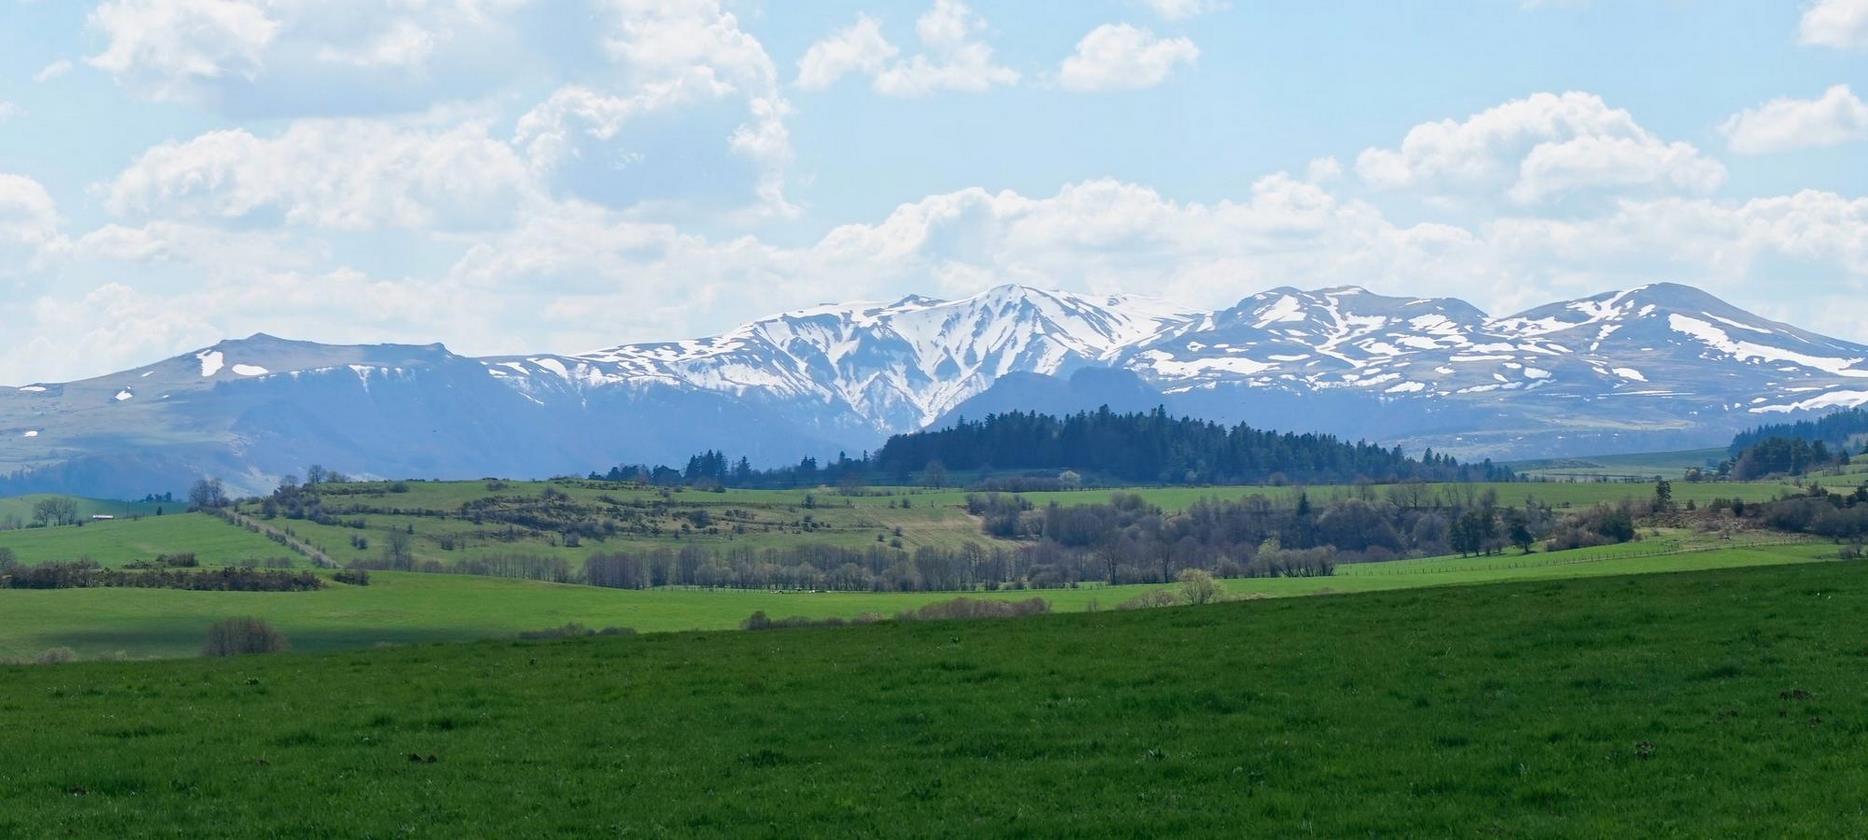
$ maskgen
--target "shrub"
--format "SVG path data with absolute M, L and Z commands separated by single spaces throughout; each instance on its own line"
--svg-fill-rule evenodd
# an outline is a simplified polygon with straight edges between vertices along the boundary
M 802 616 L 795 616 L 775 619 L 770 617 L 763 611 L 757 611 L 740 623 L 743 630 L 765 630 L 815 626 L 826 627 L 837 627 L 855 624 L 871 624 L 885 620 L 882 615 L 875 613 L 864 613 L 848 620 L 838 617 L 815 619 Z
M 599 630 L 592 630 L 577 622 L 571 622 L 559 627 L 533 631 L 522 631 L 518 637 L 523 640 L 545 640 L 599 636 L 634 636 L 637 632 L 632 628 L 607 626 Z
M 355 586 L 368 586 L 370 582 L 368 570 L 356 569 L 354 570 L 342 570 L 335 573 L 333 578 L 336 582 Z
M 210 627 L 203 648 L 203 656 L 216 657 L 283 652 L 289 649 L 289 644 L 285 636 L 261 619 L 250 617 L 226 619 Z
M 1177 579 L 1181 586 L 1182 597 L 1190 604 L 1199 605 L 1213 602 L 1220 597 L 1220 589 L 1211 574 L 1203 570 L 1190 568 L 1180 572 Z
M 1034 598 L 1023 601 L 1012 601 L 960 598 L 927 604 L 913 610 L 897 613 L 898 620 L 963 620 L 1018 617 L 1050 613 L 1050 604 L 1042 598 Z
M 67 663 L 74 660 L 75 654 L 69 647 L 61 647 L 50 648 L 40 652 L 34 659 L 35 664 L 46 665 Z
M 164 588 L 200 591 L 251 591 L 274 592 L 309 591 L 321 588 L 324 582 L 310 571 L 260 571 L 248 568 L 225 568 L 214 570 L 172 569 L 145 570 L 127 569 L 102 569 L 93 562 L 83 560 L 72 563 L 56 563 L 0 570 L 0 589 L 48 589 L 110 587 L 137 588 Z
M 1117 610 L 1128 610 L 1175 606 L 1182 603 L 1180 595 L 1169 589 L 1155 589 L 1141 594 L 1115 605 Z

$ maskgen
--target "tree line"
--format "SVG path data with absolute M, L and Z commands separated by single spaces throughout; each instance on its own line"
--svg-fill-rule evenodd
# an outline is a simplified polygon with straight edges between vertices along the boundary
M 1823 441 L 1794 437 L 1773 436 L 1760 439 L 1739 451 L 1731 461 L 1727 473 L 1736 480 L 1751 480 L 1775 475 L 1800 476 L 1812 472 L 1848 465 L 1851 459 L 1845 448 L 1839 446 L 1833 449 Z
M 1163 407 L 1150 412 L 1118 413 L 1106 408 L 1063 416 L 1018 411 L 989 415 L 981 421 L 960 420 L 947 428 L 893 435 L 879 451 L 853 458 L 844 453 L 822 463 L 814 456 L 774 469 L 755 469 L 745 457 L 734 459 L 714 449 L 691 456 L 684 468 L 643 464 L 621 465 L 588 474 L 590 479 L 669 486 L 680 484 L 714 487 L 795 487 L 887 483 L 945 485 L 954 472 L 970 473 L 974 485 L 991 486 L 994 471 L 1040 471 L 1058 477 L 1064 473 L 1116 483 L 1195 484 L 1509 481 L 1515 477 L 1508 468 L 1485 461 L 1469 465 L 1430 450 L 1411 458 L 1400 449 L 1313 433 L 1285 433 L 1169 416 Z M 1056 486 L 1003 486 L 1007 490 L 1063 489 L 1069 478 Z
M 1728 454 L 1736 458 L 1744 451 L 1767 439 L 1780 438 L 1825 443 L 1832 447 L 1844 447 L 1857 436 L 1868 436 L 1868 407 L 1857 407 L 1838 411 L 1813 420 L 1804 420 L 1787 423 L 1765 424 L 1736 434 L 1728 448 Z
M 317 590 L 323 586 L 323 580 L 309 571 L 266 570 L 238 567 L 209 570 L 180 568 L 145 570 L 107 569 L 94 563 L 82 562 L 52 563 L 28 566 L 0 563 L 0 589 L 53 589 L 115 587 L 130 588 L 159 588 L 201 591 L 288 592 Z

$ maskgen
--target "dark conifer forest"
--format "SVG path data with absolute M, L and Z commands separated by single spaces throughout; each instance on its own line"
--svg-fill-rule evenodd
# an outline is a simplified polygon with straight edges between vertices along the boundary
M 1084 482 L 1114 485 L 1391 483 L 1409 481 L 1451 482 L 1512 480 L 1512 470 L 1489 461 L 1467 464 L 1429 450 L 1411 458 L 1400 449 L 1360 441 L 1352 443 L 1327 434 L 1279 432 L 1171 416 L 1161 407 L 1150 412 L 1118 413 L 1105 408 L 1061 417 L 1020 411 L 990 415 L 978 421 L 961 420 L 946 428 L 893 435 L 878 452 L 820 462 L 809 456 L 795 465 L 763 470 L 714 450 L 691 456 L 684 470 L 666 466 L 622 465 L 589 478 L 661 484 L 709 484 L 726 487 L 791 487 L 858 482 L 946 484 L 949 472 L 971 474 L 968 485 L 988 489 L 1059 489 L 1046 486 L 1024 486 L 1005 474 L 1077 474 Z

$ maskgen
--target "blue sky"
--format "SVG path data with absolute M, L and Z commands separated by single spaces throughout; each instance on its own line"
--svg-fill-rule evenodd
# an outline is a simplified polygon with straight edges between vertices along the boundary
M 707 334 L 773 311 L 829 300 L 964 295 L 1003 281 L 1098 292 L 1137 291 L 1213 308 L 1271 286 L 1362 285 L 1384 293 L 1457 295 L 1500 315 L 1537 303 L 1660 280 L 1696 283 L 1746 308 L 1846 338 L 1868 339 L 1868 0 L 1362 2 L 875 0 L 349 0 L 0 0 L 0 383 L 98 375 L 254 331 L 328 341 L 444 341 L 459 352 L 580 351 L 627 341 Z

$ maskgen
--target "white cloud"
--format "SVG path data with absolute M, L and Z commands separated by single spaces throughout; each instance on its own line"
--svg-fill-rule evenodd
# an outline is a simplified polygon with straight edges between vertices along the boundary
M 1449 119 L 1414 126 L 1397 149 L 1370 147 L 1357 156 L 1356 170 L 1365 182 L 1378 189 L 1417 189 L 1431 194 L 1504 192 L 1513 202 L 1532 204 L 1591 190 L 1707 193 L 1724 183 L 1725 167 L 1686 142 L 1666 142 L 1637 124 L 1627 111 L 1610 108 L 1595 94 L 1571 92 L 1562 94 L 1540 93 L 1491 108 L 1462 122 Z
M 72 69 L 73 65 L 69 59 L 61 58 L 49 63 L 33 74 L 32 78 L 34 82 L 43 83 L 56 79 L 65 75 Z
M 1868 0 L 1817 0 L 1806 7 L 1800 20 L 1799 41 L 1804 44 L 1847 49 L 1868 49 Z
M 184 99 L 192 97 L 199 83 L 229 76 L 253 76 L 258 72 L 265 51 L 278 34 L 281 25 L 256 4 L 237 0 L 112 0 L 91 11 L 90 24 L 103 33 L 108 43 L 104 51 L 87 59 L 90 64 L 113 74 L 118 80 L 156 99 Z
M 855 73 L 871 76 L 878 74 L 900 51 L 881 34 L 879 20 L 860 14 L 856 22 L 812 44 L 798 62 L 797 85 L 807 90 L 821 90 L 829 87 L 846 74 Z
M 1092 91 L 1149 88 L 1164 82 L 1178 64 L 1194 64 L 1201 53 L 1191 39 L 1159 37 L 1149 31 L 1126 24 L 1103 24 L 1085 35 L 1078 43 L 1073 54 L 1064 60 L 1058 74 L 1059 85 L 1068 90 Z
M 419 107 L 434 98 L 413 97 L 418 103 L 403 102 L 396 95 L 420 87 L 444 90 L 477 77 L 497 77 L 486 70 L 519 54 L 507 18 L 532 0 L 352 0 L 336 3 L 320 0 L 108 0 L 91 12 L 87 23 L 104 38 L 105 48 L 86 62 L 112 74 L 124 87 L 144 97 L 274 114 L 325 113 L 346 107 L 362 111 Z M 449 49 L 460 72 L 428 73 Z
M 535 194 L 529 169 L 508 144 L 489 137 L 485 123 L 475 122 L 439 127 L 382 120 L 318 119 L 296 121 L 277 137 L 261 138 L 241 128 L 210 132 L 189 140 L 149 148 L 105 189 L 105 205 L 114 214 L 232 220 L 279 218 L 283 223 L 336 230 L 369 230 L 381 228 L 469 228 L 505 224 Z
M 1736 202 L 1681 198 L 1621 201 L 1607 214 L 1579 219 L 1501 218 L 1485 226 L 1493 261 L 1534 288 L 1578 292 L 1664 280 L 1696 284 L 1741 303 L 1772 303 L 1792 322 L 1812 322 L 1827 313 L 1825 297 L 1852 292 L 1852 300 L 1841 309 L 1862 324 L 1861 278 L 1868 275 L 1868 200 L 1809 190 L 1794 194 Z M 1792 301 L 1777 292 L 1790 278 L 1785 271 L 1793 270 L 1799 292 Z M 1867 337 L 1856 325 L 1842 334 L 1857 338 Z
M 5 100 L 0 100 L 0 122 L 4 122 L 10 119 L 22 116 L 26 113 L 25 110 L 16 104 Z
M 938 91 L 983 92 L 994 87 L 1016 84 L 1021 76 L 1018 72 L 995 63 L 992 48 L 975 37 L 986 29 L 985 21 L 959 0 L 936 0 L 934 6 L 917 20 L 916 32 L 926 51 L 907 60 L 893 63 L 874 76 L 872 87 L 884 95 L 906 97 L 924 96 Z
M 610 141 L 628 122 L 645 114 L 699 102 L 735 97 L 745 102 L 748 118 L 726 137 L 726 148 L 758 164 L 761 171 L 755 189 L 763 214 L 792 215 L 798 211 L 784 197 L 785 171 L 793 156 L 786 120 L 792 107 L 780 92 L 776 67 L 758 40 L 742 29 L 736 16 L 724 10 L 717 0 L 602 0 L 608 27 L 601 38 L 604 49 L 624 78 L 618 87 L 607 91 L 579 85 L 562 87 L 518 120 L 516 138 L 536 167 L 549 168 L 575 153 L 579 139 Z
M 1006 281 L 1100 293 L 1144 290 L 1200 306 L 1223 306 L 1272 285 L 1361 285 L 1392 293 L 1458 295 L 1500 315 L 1555 298 L 1662 280 L 1698 283 L 1743 305 L 1783 304 L 1773 315 L 1799 323 L 1852 322 L 1845 333 L 1860 334 L 1862 278 L 1868 275 L 1868 200 L 1814 191 L 1742 202 L 1678 197 L 1617 200 L 1603 212 L 1555 219 L 1510 214 L 1476 225 L 1394 222 L 1374 206 L 1281 173 L 1261 178 L 1238 200 L 1181 203 L 1142 185 L 1105 179 L 1071 184 L 1045 197 L 973 188 L 922 197 L 872 221 L 838 226 L 812 242 L 787 247 L 749 236 L 712 239 L 581 201 L 538 201 L 501 228 L 414 234 L 460 255 L 444 273 L 380 278 L 336 262 L 314 239 L 293 231 L 224 231 L 204 222 L 157 221 L 94 230 L 67 250 L 66 273 L 100 280 L 62 285 L 39 296 L 18 341 L 0 350 L 0 378 L 45 378 L 118 369 L 254 329 L 325 340 L 449 342 L 457 351 L 479 353 L 585 349 L 631 340 L 690 337 L 815 300 L 885 299 L 912 292 L 959 295 Z M 57 238 L 50 199 L 29 189 L 24 228 L 35 242 Z M 1786 264 L 1798 265 L 1798 299 L 1773 295 Z M 169 290 L 154 284 L 165 271 L 185 279 Z M 323 210 L 343 223 L 357 214 Z M 1319 161 L 1311 175 L 1327 175 L 1330 165 Z
M 1780 97 L 1754 109 L 1747 109 L 1727 119 L 1720 127 L 1731 149 L 1741 154 L 1765 154 L 1804 148 L 1832 146 L 1868 138 L 1868 105 L 1853 94 L 1848 85 L 1834 85 L 1815 101 Z
M 53 243 L 58 237 L 59 219 L 54 200 L 42 184 L 32 178 L 18 174 L 0 173 L 0 243 L 37 248 Z
M 1163 19 L 1171 21 L 1185 20 L 1203 14 L 1226 8 L 1226 4 L 1220 0 L 1140 0 Z
M 879 21 L 864 15 L 854 24 L 834 32 L 811 45 L 799 62 L 798 87 L 808 90 L 823 90 L 850 73 L 869 75 L 874 91 L 896 97 L 919 97 L 941 91 L 980 92 L 1017 83 L 1021 75 L 1015 70 L 995 63 L 992 47 L 977 38 L 987 24 L 961 0 L 936 0 L 934 5 L 917 19 L 916 32 L 924 52 L 904 59 L 898 58 L 900 50 L 881 33 Z

